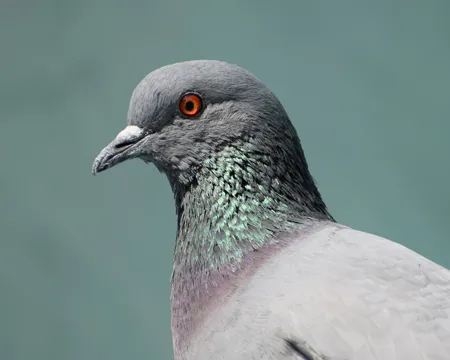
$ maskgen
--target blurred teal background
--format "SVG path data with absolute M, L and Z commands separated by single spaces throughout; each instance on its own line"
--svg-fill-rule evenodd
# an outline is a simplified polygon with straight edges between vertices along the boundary
M 141 78 L 157 67 L 182 60 L 206 58 L 224 60 L 244 66 L 264 81 L 280 97 L 299 133 L 314 176 L 331 211 L 339 222 L 398 241 L 443 265 L 450 268 L 450 241 L 448 233 L 450 210 L 449 164 L 450 146 L 450 1 L 360 1 L 289 1 L 233 0 L 224 1 L 62 0 L 4 0 L 0 6 L 1 73 L 0 90 L 0 230 L 0 360 L 172 359 L 172 350 L 169 317 L 169 285 L 176 221 L 170 188 L 164 176 L 140 161 L 131 161 L 95 178 L 90 173 L 94 157 L 125 125 L 129 96 Z

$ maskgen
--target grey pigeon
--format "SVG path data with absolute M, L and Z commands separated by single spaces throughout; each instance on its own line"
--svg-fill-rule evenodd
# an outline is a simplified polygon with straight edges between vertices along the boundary
M 271 359 L 450 360 L 450 271 L 395 242 L 338 224 L 329 213 L 311 175 L 297 134 L 285 110 L 275 95 L 259 80 L 241 67 L 218 61 L 201 60 L 177 63 L 154 70 L 138 84 L 132 95 L 128 113 L 128 125 L 96 158 L 92 169 L 95 174 L 134 157 L 152 163 L 167 176 L 173 190 L 178 220 L 171 284 L 171 321 L 175 360 L 225 360 Z

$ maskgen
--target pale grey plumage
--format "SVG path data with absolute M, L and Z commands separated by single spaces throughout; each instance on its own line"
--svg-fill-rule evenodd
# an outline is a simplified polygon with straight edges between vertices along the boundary
M 193 339 L 193 347 L 185 359 L 302 359 L 285 345 L 287 339 L 301 346 L 307 346 L 319 355 L 318 359 L 385 360 L 441 360 L 450 358 L 450 275 L 449 271 L 400 245 L 382 238 L 335 224 L 330 223 L 315 226 L 300 234 L 285 248 L 267 260 L 220 308 L 215 310 Z M 305 359 L 314 359 L 313 352 L 304 351 L 310 356 Z
M 328 212 L 310 174 L 297 134 L 280 102 L 261 81 L 240 67 L 217 61 L 191 61 L 167 66 L 150 73 L 136 88 L 130 102 L 127 128 L 94 160 L 94 174 L 132 157 L 152 162 L 167 175 L 174 192 L 178 217 L 178 228 L 172 282 L 172 326 L 175 360 L 240 359 L 300 359 L 435 360 L 450 359 L 450 271 L 393 242 L 337 224 Z M 181 97 L 190 91 L 199 94 L 204 102 L 204 110 L 191 119 L 180 113 L 178 106 Z

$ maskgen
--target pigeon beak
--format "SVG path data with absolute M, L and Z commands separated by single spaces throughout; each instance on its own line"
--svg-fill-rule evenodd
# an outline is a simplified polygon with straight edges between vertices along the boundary
M 94 175 L 110 168 L 126 160 L 139 156 L 138 148 L 139 149 L 138 143 L 145 137 L 143 129 L 134 125 L 129 125 L 117 135 L 115 139 L 101 151 L 94 161 L 92 171 Z

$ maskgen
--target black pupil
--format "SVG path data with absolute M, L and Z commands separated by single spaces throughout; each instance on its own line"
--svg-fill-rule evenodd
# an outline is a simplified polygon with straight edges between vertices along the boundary
M 188 101 L 187 103 L 186 101 L 185 108 L 188 112 L 189 112 L 193 110 L 194 110 L 194 106 L 195 106 L 193 102 L 192 101 Z

